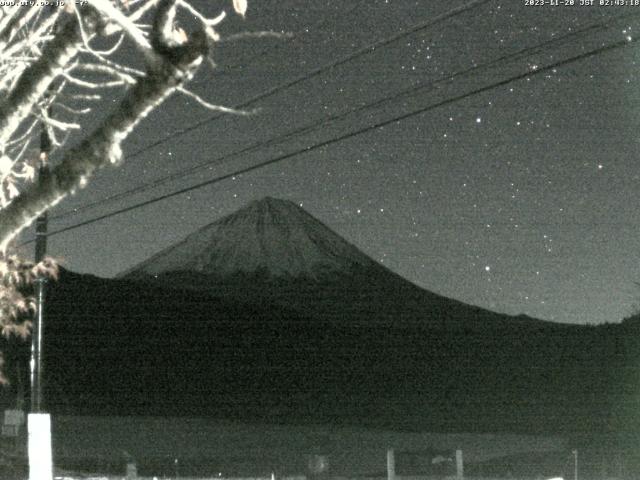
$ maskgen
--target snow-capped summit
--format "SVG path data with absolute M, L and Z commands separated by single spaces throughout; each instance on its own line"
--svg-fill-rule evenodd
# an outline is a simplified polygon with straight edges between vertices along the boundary
M 238 211 L 216 221 L 187 236 L 184 240 L 162 251 L 124 273 L 124 276 L 157 275 L 170 272 L 185 271 L 222 276 L 239 273 L 265 272 L 272 276 L 281 276 L 315 278 L 322 274 L 346 271 L 356 266 L 373 266 L 375 262 L 297 205 L 290 201 L 267 197 L 250 203 Z

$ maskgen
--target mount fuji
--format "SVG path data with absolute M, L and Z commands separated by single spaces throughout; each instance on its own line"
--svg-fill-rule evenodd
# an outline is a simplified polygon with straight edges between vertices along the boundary
M 363 325 L 412 326 L 449 326 L 496 325 L 508 321 L 531 324 L 547 323 L 523 316 L 508 317 L 441 296 L 420 288 L 376 262 L 293 202 L 266 197 L 204 227 L 120 275 L 122 279 L 152 282 L 170 287 L 206 290 L 225 297 L 297 309 L 316 320 Z
M 125 277 L 135 277 L 141 274 L 154 275 L 178 271 L 189 271 L 207 275 L 229 276 L 239 273 L 265 273 L 273 277 L 290 277 L 316 279 L 329 274 L 345 272 L 354 267 L 375 267 L 375 262 L 294 203 L 289 201 L 267 197 L 261 200 L 252 202 L 240 210 L 200 229 L 177 244 L 164 250 L 125 273 Z

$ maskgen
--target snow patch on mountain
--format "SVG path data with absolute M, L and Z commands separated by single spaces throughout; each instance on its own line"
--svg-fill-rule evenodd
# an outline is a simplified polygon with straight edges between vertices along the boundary
M 127 277 L 134 277 L 142 275 L 155 275 L 178 271 L 188 271 L 222 276 L 240 273 L 266 272 L 271 275 L 315 278 L 326 273 L 345 272 L 356 266 L 378 266 L 374 261 L 297 205 L 290 201 L 268 197 L 252 202 L 242 209 L 198 230 L 177 244 L 162 251 L 121 275 Z

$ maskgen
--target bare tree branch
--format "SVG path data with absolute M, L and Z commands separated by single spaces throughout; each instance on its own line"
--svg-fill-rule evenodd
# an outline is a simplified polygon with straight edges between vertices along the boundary
M 47 46 L 39 59 L 23 72 L 15 86 L 8 97 L 0 103 L 0 144 L 5 143 L 18 128 L 22 120 L 30 113 L 32 108 L 44 94 L 53 80 L 76 54 L 81 41 L 79 28 L 77 23 L 73 18 L 69 18 L 62 27 L 60 32 Z M 94 14 L 86 17 L 93 19 L 89 22 L 92 27 L 97 29 L 99 20 Z
M 192 76 L 196 68 L 201 64 L 203 56 L 207 54 L 208 46 L 205 34 L 197 30 L 186 44 L 177 46 L 166 45 L 164 35 L 157 35 L 152 43 L 161 60 L 150 66 L 146 76 L 137 81 L 111 115 L 77 147 L 69 151 L 44 182 L 29 187 L 0 212 L 0 249 L 4 250 L 12 239 L 24 228 L 49 207 L 56 204 L 79 187 L 83 186 L 96 169 L 121 161 L 121 144 L 140 120 L 144 118 L 178 87 Z M 170 0 L 163 0 L 160 4 L 156 21 L 159 26 L 171 18 L 170 12 L 175 6 Z
M 134 22 L 129 19 L 108 0 L 89 0 L 91 4 L 100 12 L 117 24 L 142 52 L 146 54 L 151 50 L 151 46 L 147 40 L 143 32 L 136 26 Z

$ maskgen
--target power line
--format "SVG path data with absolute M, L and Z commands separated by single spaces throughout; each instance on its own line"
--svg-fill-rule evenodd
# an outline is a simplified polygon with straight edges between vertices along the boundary
M 216 114 L 207 119 L 182 129 L 178 130 L 167 136 L 153 142 L 127 155 L 128 158 L 133 158 L 153 148 L 158 145 L 185 134 L 198 128 L 207 123 L 222 117 L 224 115 Z M 105 198 L 87 205 L 52 216 L 48 219 L 53 220 L 63 218 L 72 215 L 106 201 L 115 200 L 133 193 L 135 189 L 130 190 L 109 196 Z M 236 109 L 243 108 L 259 100 L 276 92 L 272 91 L 267 91 L 235 107 Z M 253 56 L 243 65 L 237 65 L 231 68 L 237 68 L 251 64 L 257 59 L 262 57 L 269 49 L 265 48 Z M 343 16 L 347 16 L 360 7 L 366 0 L 360 0 L 344 13 Z M 326 16 L 316 23 L 313 28 L 317 28 L 327 22 L 328 16 Z
M 79 223 L 50 232 L 49 236 L 69 231 L 84 226 L 130 211 L 191 191 L 220 182 L 232 177 L 245 174 L 286 160 L 360 135 L 422 114 L 439 107 L 457 102 L 467 98 L 508 84 L 516 81 L 542 74 L 553 69 L 586 59 L 610 51 L 627 46 L 638 41 L 638 38 L 630 40 L 623 40 L 551 64 L 533 71 L 529 71 L 508 78 L 435 103 L 356 130 L 297 150 L 239 170 L 168 193 Z M 31 240 L 21 243 L 21 247 L 35 240 Z
M 453 80 L 470 73 L 485 69 L 503 62 L 517 59 L 552 45 L 556 47 L 586 33 L 604 30 L 617 22 L 639 16 L 640 13 L 629 15 L 622 15 L 607 22 L 592 25 L 556 38 L 551 39 L 531 47 L 526 47 L 483 64 L 474 66 L 430 82 L 417 85 L 367 104 L 356 107 L 320 120 L 270 139 L 250 145 L 230 153 L 154 180 L 149 182 L 87 204 L 79 208 L 66 211 L 52 217 L 53 220 L 64 218 L 105 203 L 131 196 L 162 185 L 171 181 L 186 177 L 204 168 L 221 164 L 230 159 L 263 147 L 271 146 L 306 133 L 365 110 L 374 108 L 402 97 L 415 94 L 423 90 L 432 88 L 441 83 Z
M 492 0 L 473 0 L 460 7 L 455 8 L 431 20 L 419 23 L 409 29 L 367 45 L 339 59 L 326 64 L 259 94 L 244 102 L 234 106 L 233 109 L 242 109 L 258 101 L 285 90 L 327 71 L 365 55 L 373 52 L 378 48 L 385 46 L 412 34 L 425 29 L 450 18 L 457 16 Z M 137 156 L 159 145 L 197 129 L 208 123 L 221 118 L 224 114 L 216 114 L 208 118 L 176 131 L 137 150 L 128 155 L 129 158 Z

